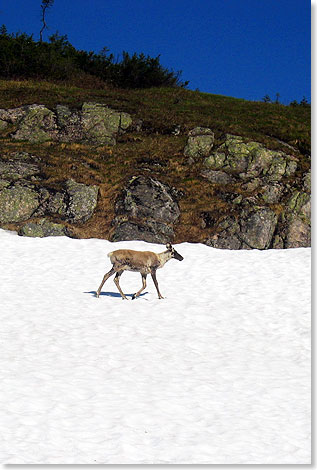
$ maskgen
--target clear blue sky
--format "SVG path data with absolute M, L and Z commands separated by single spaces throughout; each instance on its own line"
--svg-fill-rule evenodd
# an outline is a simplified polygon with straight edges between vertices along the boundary
M 106 45 L 115 56 L 124 51 L 142 53 L 155 57 L 160 54 L 162 65 L 175 71 L 183 70 L 182 79 L 190 81 L 189 89 L 253 100 L 261 100 L 266 93 L 274 99 L 279 92 L 281 102 L 287 104 L 296 98 L 299 102 L 304 95 L 310 102 L 310 18 L 311 2 L 307 0 L 56 0 L 47 13 L 47 21 L 49 29 L 44 38 L 56 32 L 67 35 L 69 40 L 76 48 L 98 52 Z M 2 0 L 0 4 L 0 25 L 5 24 L 9 32 L 26 32 L 38 39 L 41 26 L 40 20 L 41 0 Z

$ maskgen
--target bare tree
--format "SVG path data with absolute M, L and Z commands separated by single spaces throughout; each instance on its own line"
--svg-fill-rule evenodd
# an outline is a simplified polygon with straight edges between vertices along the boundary
M 41 17 L 42 27 L 40 31 L 40 42 L 42 42 L 43 38 L 43 33 L 46 28 L 47 28 L 46 17 L 46 10 L 51 7 L 54 3 L 54 0 L 42 0 L 41 6 L 42 14 L 41 12 Z

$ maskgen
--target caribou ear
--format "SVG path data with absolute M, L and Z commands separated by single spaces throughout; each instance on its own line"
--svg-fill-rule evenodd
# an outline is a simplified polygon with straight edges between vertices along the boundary
M 172 247 L 171 243 L 167 243 L 166 246 L 167 249 L 170 250 L 172 249 Z

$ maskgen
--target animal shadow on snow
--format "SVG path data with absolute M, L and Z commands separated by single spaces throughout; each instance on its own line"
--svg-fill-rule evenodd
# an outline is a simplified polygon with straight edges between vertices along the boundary
M 100 298 L 102 296 L 112 297 L 121 298 L 121 297 L 120 293 L 114 292 L 110 292 L 104 291 L 99 293 Z M 96 291 L 89 291 L 83 293 L 90 294 L 94 297 L 96 297 Z M 140 297 L 140 298 L 149 293 L 147 292 L 143 292 L 145 293 L 141 293 L 138 297 Z M 134 293 L 130 294 L 124 294 L 128 297 L 133 297 Z M 137 300 L 136 298 L 135 300 Z

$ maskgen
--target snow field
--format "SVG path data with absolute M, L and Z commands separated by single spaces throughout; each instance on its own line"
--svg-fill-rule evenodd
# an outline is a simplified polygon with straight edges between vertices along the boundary
M 164 247 L 139 241 L 113 243 L 103 240 L 75 240 L 64 237 L 24 238 L 0 229 L 0 302 L 2 354 L 0 358 L 0 436 L 2 443 L 0 462 L 14 464 L 310 464 L 310 249 L 230 251 L 214 249 L 203 245 L 185 243 L 175 247 L 185 261 L 170 260 L 157 274 L 160 290 L 165 299 L 159 301 L 152 279 L 148 276 L 147 287 L 139 299 L 123 301 L 111 278 L 105 284 L 99 299 L 94 296 L 104 274 L 112 267 L 106 253 L 118 248 L 163 251 Z M 120 283 L 124 293 L 131 295 L 141 287 L 141 276 L 137 273 L 123 273 Z

